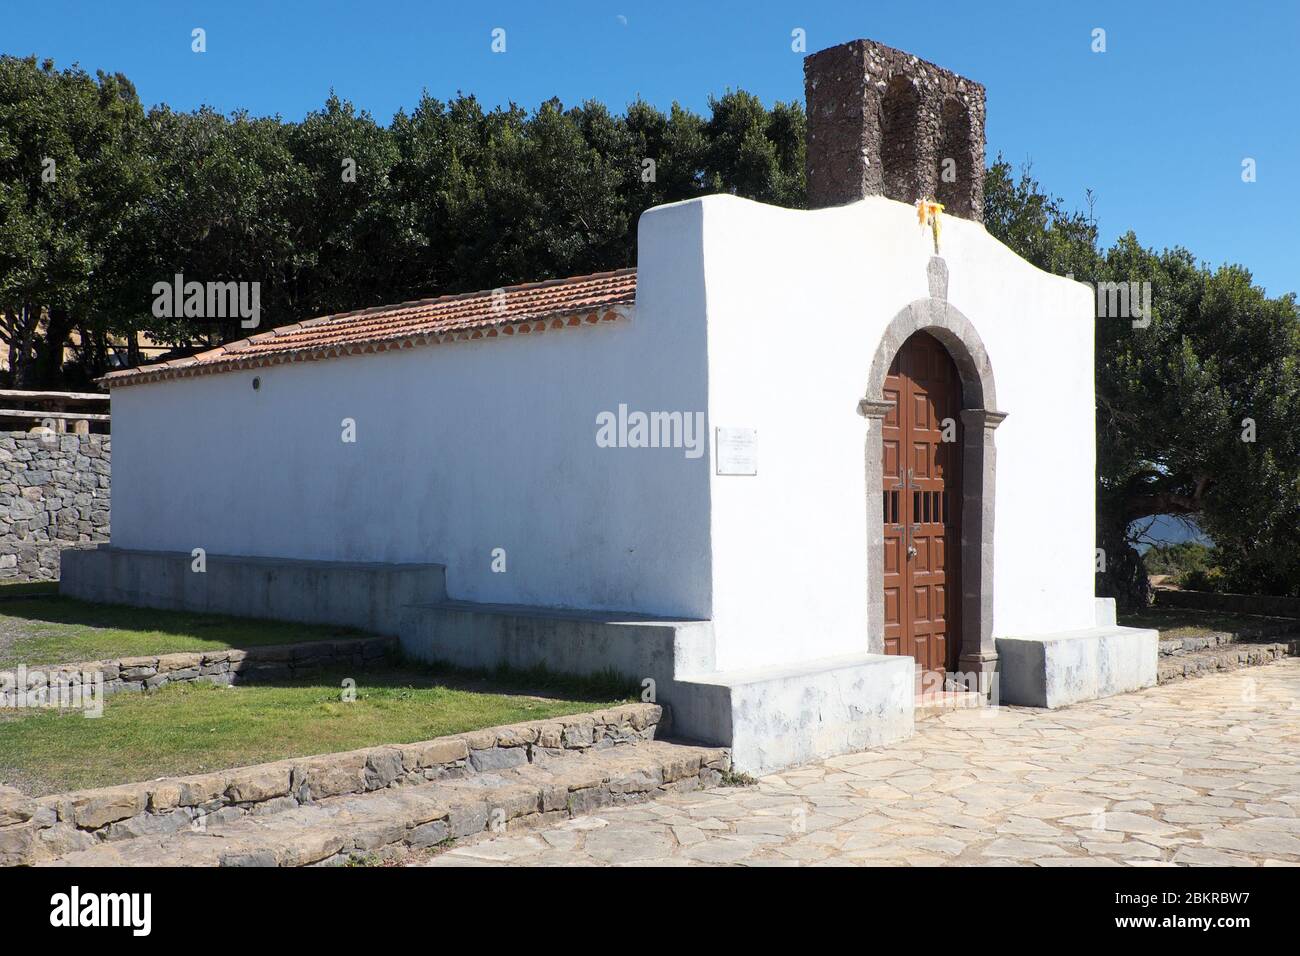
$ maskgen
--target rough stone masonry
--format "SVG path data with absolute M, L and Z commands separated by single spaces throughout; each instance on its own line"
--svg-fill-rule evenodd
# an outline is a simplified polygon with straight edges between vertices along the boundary
M 463 803 L 458 822 L 455 808 L 432 841 L 407 840 L 414 845 L 431 845 L 448 836 L 461 837 L 484 830 L 490 811 L 483 799 L 505 800 L 505 793 L 491 793 L 492 774 L 532 766 L 562 771 L 575 754 L 598 753 L 654 741 L 665 717 L 663 707 L 634 702 L 592 712 L 524 722 L 410 743 L 369 747 L 347 752 L 312 755 L 226 770 L 36 797 L 0 787 L 0 865 L 24 865 L 87 849 L 101 843 L 178 833 L 201 819 L 207 824 L 227 824 L 249 815 L 277 814 L 334 797 L 478 777 L 485 786 Z M 569 779 L 544 781 L 540 787 L 515 788 L 513 804 L 506 817 L 537 816 L 537 822 L 554 818 L 557 810 L 573 816 L 610 805 L 645 800 L 656 794 L 717 786 L 730 766 L 728 751 L 675 745 L 654 751 L 656 768 L 588 767 Z M 391 822 L 376 817 L 374 821 L 389 830 Z M 393 839 L 401 838 L 403 826 L 397 825 Z
M 985 132 L 985 90 L 980 84 L 907 53 L 869 40 L 856 40 L 809 55 L 805 60 L 807 119 L 806 165 L 809 208 L 842 205 L 876 194 L 911 204 L 922 198 L 938 199 L 950 214 L 982 223 Z
M 110 436 L 101 435 L 50 434 L 11 432 L 0 434 L 0 580 L 18 581 L 55 580 L 59 578 L 61 550 L 110 540 Z

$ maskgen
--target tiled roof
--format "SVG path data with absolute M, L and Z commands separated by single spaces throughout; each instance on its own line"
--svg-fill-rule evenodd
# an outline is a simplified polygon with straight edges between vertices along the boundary
M 612 321 L 629 316 L 635 300 L 636 269 L 616 271 L 415 301 L 326 316 L 278 328 L 189 357 L 110 373 L 99 380 L 112 387 L 220 372 L 451 342 L 535 333 Z

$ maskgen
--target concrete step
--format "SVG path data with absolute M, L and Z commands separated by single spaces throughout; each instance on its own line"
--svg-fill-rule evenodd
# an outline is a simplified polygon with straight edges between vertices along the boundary
M 692 674 L 714 671 L 714 637 L 710 621 L 659 617 L 635 613 L 544 608 L 445 600 L 413 604 L 403 609 L 400 632 L 402 653 L 416 660 L 474 668 L 489 668 L 504 664 L 520 669 L 544 667 L 554 672 L 585 675 L 606 669 L 638 683 L 650 678 L 661 689 Z
M 738 771 L 758 776 L 830 756 L 884 746 L 914 733 L 914 660 L 909 656 L 860 653 L 787 665 L 716 672 L 676 681 L 670 689 L 673 732 L 705 743 L 730 745 L 732 762 Z
M 587 813 L 605 806 L 651 800 L 661 793 L 687 791 L 718 784 L 729 767 L 728 751 L 653 740 L 615 746 L 510 769 L 429 783 L 396 786 L 363 794 L 327 798 L 269 815 L 250 815 L 202 829 L 102 843 L 40 865 L 59 866 L 275 866 L 340 865 L 404 848 L 424 848 L 481 832 L 524 828 Z
M 987 696 L 979 693 L 961 690 L 949 690 L 940 692 L 923 692 L 916 695 L 914 707 L 914 719 L 918 722 L 936 717 L 957 710 L 989 706 Z
M 193 574 L 191 552 L 144 551 L 101 545 L 94 549 L 69 549 L 61 559 L 60 594 L 94 602 L 354 627 L 372 634 L 398 636 L 402 611 L 415 602 L 441 601 L 446 597 L 446 569 L 444 565 L 346 562 L 206 554 L 204 574 Z
M 728 746 L 736 769 L 757 776 L 825 757 L 891 743 L 913 733 L 911 689 L 914 669 L 911 659 L 863 652 L 797 663 L 717 671 L 712 621 L 655 617 L 632 613 L 541 608 L 446 600 L 407 607 L 403 614 L 400 638 L 402 653 L 417 660 L 473 667 L 509 666 L 522 669 L 539 666 L 561 673 L 586 674 L 603 670 L 619 674 L 643 688 L 653 688 L 654 698 L 671 713 L 673 736 L 711 746 Z
M 1161 655 L 1158 664 L 1158 682 L 1162 684 L 1222 671 L 1269 663 L 1290 656 L 1300 656 L 1300 638 L 1291 637 L 1282 641 L 1237 640 L 1199 650 L 1186 650 Z
M 1105 622 L 1082 630 L 997 638 L 998 661 L 998 693 L 1001 704 L 1054 708 L 1155 686 L 1158 680 L 1159 632 L 1149 628 L 1136 628 L 1111 624 L 1110 599 L 1100 599 L 1098 618 Z

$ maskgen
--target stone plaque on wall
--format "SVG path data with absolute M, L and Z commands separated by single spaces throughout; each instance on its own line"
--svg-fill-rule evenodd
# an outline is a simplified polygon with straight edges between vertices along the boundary
M 723 475 L 756 476 L 757 472 L 757 432 L 754 428 L 716 427 L 716 474 Z

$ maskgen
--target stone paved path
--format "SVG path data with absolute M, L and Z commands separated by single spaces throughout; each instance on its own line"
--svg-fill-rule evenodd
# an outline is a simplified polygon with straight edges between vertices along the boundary
M 482 837 L 426 861 L 422 865 L 1104 865 L 1300 865 L 1300 658 L 1052 711 L 1014 708 L 954 712 L 921 724 L 915 737 L 886 749 L 849 755 L 764 778 L 755 786 L 673 795 L 650 804 L 610 808 L 545 829 Z

